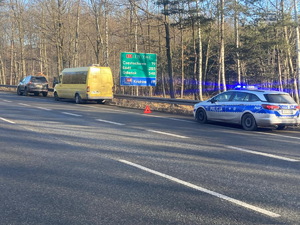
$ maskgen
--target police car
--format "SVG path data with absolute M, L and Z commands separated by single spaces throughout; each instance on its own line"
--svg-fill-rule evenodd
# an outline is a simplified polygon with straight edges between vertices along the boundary
M 209 121 L 215 121 L 238 124 L 242 125 L 243 129 L 250 131 L 256 130 L 259 127 L 268 127 L 272 126 L 279 130 L 283 130 L 288 126 L 300 126 L 300 107 L 289 94 L 285 92 L 264 90 L 249 88 L 226 91 L 211 98 L 205 101 L 203 101 L 194 105 L 194 118 L 200 123 L 205 123 Z

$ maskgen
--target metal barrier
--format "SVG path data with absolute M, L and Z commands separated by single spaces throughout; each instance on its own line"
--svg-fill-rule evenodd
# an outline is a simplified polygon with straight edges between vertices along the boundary
M 120 94 L 114 94 L 114 98 L 119 99 L 130 99 L 138 101 L 144 101 L 160 103 L 172 104 L 185 105 L 193 105 L 199 102 L 201 102 L 196 100 L 178 99 L 166 98 L 155 97 L 137 96 L 128 95 Z M 13 85 L 0 85 L 0 87 L 13 88 L 17 88 L 17 86 Z M 47 89 L 51 92 L 53 92 L 54 89 L 52 88 Z

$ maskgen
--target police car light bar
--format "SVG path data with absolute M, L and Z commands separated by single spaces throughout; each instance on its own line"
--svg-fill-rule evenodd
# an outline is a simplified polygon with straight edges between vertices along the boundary
M 233 89 L 240 90 L 256 90 L 259 88 L 256 86 L 252 85 L 246 86 L 248 85 L 238 85 Z

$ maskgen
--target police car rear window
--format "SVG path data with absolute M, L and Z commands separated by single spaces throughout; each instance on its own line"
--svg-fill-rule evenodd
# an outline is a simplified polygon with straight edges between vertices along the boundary
M 266 98 L 268 102 L 273 103 L 292 104 L 296 104 L 296 103 L 293 99 L 289 94 L 264 94 L 264 95 Z

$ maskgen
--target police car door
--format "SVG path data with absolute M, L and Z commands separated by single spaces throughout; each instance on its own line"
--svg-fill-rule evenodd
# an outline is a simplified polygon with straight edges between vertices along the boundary
M 248 98 L 249 98 L 249 94 L 245 92 L 234 91 L 231 99 L 230 104 L 228 104 L 226 108 L 227 116 L 227 120 L 230 122 L 234 123 L 238 123 L 240 120 L 241 116 L 243 113 L 247 104 Z
M 232 94 L 231 90 L 227 92 L 224 92 L 211 99 L 211 104 L 207 113 L 208 119 L 211 119 L 217 121 L 226 121 L 228 116 L 226 112 L 226 108 L 230 101 Z

